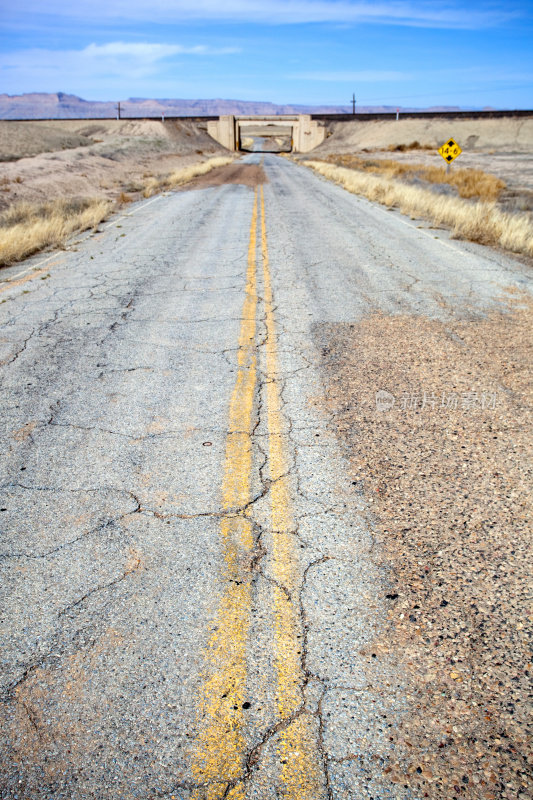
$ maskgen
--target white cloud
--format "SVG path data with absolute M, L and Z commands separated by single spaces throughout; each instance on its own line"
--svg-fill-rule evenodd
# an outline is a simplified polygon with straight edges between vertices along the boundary
M 462 3 L 451 0 L 447 2 L 422 2 L 414 0 L 384 0 L 375 3 L 355 0 L 223 0 L 152 0 L 148 3 L 144 0 L 80 0 L 66 4 L 63 0 L 48 0 L 44 8 L 41 0 L 20 0 L 16 8 L 18 13 L 58 15 L 65 18 L 141 20 L 156 22 L 183 22 L 189 20 L 247 22 L 264 24 L 331 23 L 351 23 L 366 22 L 415 26 L 453 28 L 491 27 L 520 15 L 511 8 L 499 11 L 495 5 L 488 9 L 485 4 L 477 9 Z
M 81 50 L 55 51 L 35 48 L 8 54 L 0 54 L 0 82 L 7 91 L 32 91 L 72 91 L 76 93 L 89 90 L 91 94 L 100 87 L 105 95 L 120 86 L 131 86 L 132 92 L 141 83 L 148 80 L 161 81 L 176 69 L 176 63 L 186 57 L 196 57 L 220 55 L 239 52 L 233 48 L 213 48 L 203 45 L 185 47 L 177 44 L 129 43 L 117 41 L 101 45 L 91 44 Z
M 103 45 L 90 44 L 83 51 L 77 51 L 81 57 L 91 60 L 99 61 L 103 59 L 133 59 L 143 63 L 150 64 L 175 55 L 217 55 L 238 52 L 237 48 L 214 48 L 203 45 L 198 45 L 190 47 L 186 47 L 179 45 L 174 45 L 151 43 L 136 43 L 113 42 Z
M 102 45 L 91 44 L 81 50 L 49 50 L 37 48 L 0 54 L 0 70 L 15 70 L 24 68 L 30 70 L 58 71 L 88 69 L 94 74 L 99 74 L 116 71 L 122 74 L 133 67 L 137 72 L 150 71 L 157 65 L 176 56 L 209 56 L 241 52 L 236 48 L 214 48 L 203 45 L 188 47 L 167 44 L 113 42 Z

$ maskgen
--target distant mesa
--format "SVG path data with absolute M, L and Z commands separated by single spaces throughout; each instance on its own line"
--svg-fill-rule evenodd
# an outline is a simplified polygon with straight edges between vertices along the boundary
M 218 116 L 226 114 L 247 115 L 318 114 L 351 114 L 351 105 L 342 106 L 312 105 L 278 105 L 274 103 L 220 99 L 161 99 L 132 98 L 120 101 L 121 117 L 202 116 Z M 117 115 L 117 102 L 109 101 L 87 101 L 75 95 L 59 92 L 55 93 L 30 93 L 19 95 L 0 94 L 0 119 L 25 119 L 112 118 Z M 357 108 L 358 113 L 378 113 L 397 111 L 395 106 L 362 106 Z M 432 111 L 459 111 L 459 107 L 442 107 L 426 109 Z M 414 109 L 400 108 L 401 112 Z

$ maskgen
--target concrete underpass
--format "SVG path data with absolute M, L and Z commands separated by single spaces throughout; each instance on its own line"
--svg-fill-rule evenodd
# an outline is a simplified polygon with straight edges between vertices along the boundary
M 242 149 L 251 150 L 257 149 L 249 144 L 249 139 L 265 139 L 265 146 L 260 148 L 265 151 L 278 152 L 297 152 L 304 153 L 312 150 L 324 141 L 325 135 L 325 127 L 320 123 L 312 119 L 310 115 L 286 116 L 243 116 L 223 115 L 217 120 L 208 121 L 208 134 L 228 150 L 237 151 Z

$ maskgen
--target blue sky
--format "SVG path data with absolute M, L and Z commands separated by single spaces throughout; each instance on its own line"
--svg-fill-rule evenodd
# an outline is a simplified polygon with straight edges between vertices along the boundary
M 427 2 L 394 1 L 360 2 L 346 0 L 108 0 L 1 0 L 0 92 L 11 94 L 36 91 L 73 93 L 87 99 L 116 100 L 130 97 L 223 98 L 309 104 L 348 104 L 354 91 L 359 105 L 400 105 L 405 106 L 456 105 L 470 107 L 533 108 L 533 2 L 458 2 L 454 0 Z

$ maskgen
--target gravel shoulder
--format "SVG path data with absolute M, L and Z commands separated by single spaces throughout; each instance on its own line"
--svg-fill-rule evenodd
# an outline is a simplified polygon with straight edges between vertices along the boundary
M 407 783 L 419 798 L 463 797 L 502 800 L 532 795 L 529 702 L 531 679 L 528 603 L 533 545 L 531 538 L 532 395 L 529 371 L 532 359 L 533 306 L 529 297 L 507 294 L 507 310 L 473 321 L 437 321 L 422 317 L 371 315 L 360 323 L 324 326 L 316 332 L 324 344 L 324 361 L 328 384 L 328 404 L 351 465 L 354 485 L 371 503 L 369 521 L 379 544 L 380 562 L 389 573 L 388 621 L 369 649 L 381 658 L 393 654 L 406 674 L 405 695 L 409 708 L 392 737 L 409 744 L 403 760 L 389 766 L 389 777 L 398 784 Z

